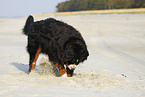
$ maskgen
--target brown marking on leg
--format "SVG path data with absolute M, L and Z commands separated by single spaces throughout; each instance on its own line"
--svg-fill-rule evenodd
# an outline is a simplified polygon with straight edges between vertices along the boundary
M 67 66 L 67 75 L 68 77 L 72 77 L 73 75 L 74 70 L 70 70 Z
M 70 69 L 67 68 L 67 76 L 70 77 L 71 77 Z
M 59 70 L 59 75 L 61 76 L 66 73 L 66 71 L 64 67 L 64 65 L 55 64 L 56 66 Z
M 72 77 L 71 74 L 67 74 L 67 77 Z
M 72 77 L 73 75 L 74 70 L 70 70 L 67 66 L 66 70 L 67 72 L 67 77 Z M 68 66 L 69 66 L 68 62 L 67 65 Z
M 36 52 L 34 62 L 33 60 L 32 66 L 30 72 L 35 69 L 36 65 L 36 62 L 40 53 L 41 49 L 42 48 L 38 48 Z

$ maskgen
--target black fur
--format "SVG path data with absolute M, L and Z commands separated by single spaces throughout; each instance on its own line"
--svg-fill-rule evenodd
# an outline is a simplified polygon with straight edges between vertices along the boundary
M 77 65 L 85 60 L 86 60 L 89 55 L 85 42 L 81 35 L 76 29 L 69 25 L 61 21 L 56 20 L 52 18 L 47 18 L 49 19 L 34 22 L 34 20 L 32 16 L 29 16 L 24 27 L 23 32 L 24 34 L 28 35 L 28 41 L 27 50 L 30 56 L 29 63 L 30 69 L 31 67 L 31 65 L 35 57 L 36 51 L 38 48 L 42 48 L 41 53 L 48 55 L 50 62 L 51 60 L 54 64 L 57 63 L 60 65 L 73 64 L 75 63 Z
M 27 19 L 25 26 L 23 30 L 23 33 L 26 35 L 28 35 L 28 31 L 30 27 L 30 24 L 31 26 L 34 22 L 33 16 L 30 15 Z

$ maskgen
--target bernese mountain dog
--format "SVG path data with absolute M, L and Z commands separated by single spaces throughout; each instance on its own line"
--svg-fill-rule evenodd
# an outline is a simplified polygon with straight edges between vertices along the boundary
M 35 69 L 37 59 L 40 53 L 42 53 L 48 55 L 49 59 L 53 64 L 53 65 L 59 69 L 59 76 L 61 76 L 65 74 L 67 74 L 68 77 L 72 77 L 73 75 L 73 73 L 77 65 L 85 60 L 86 60 L 89 55 L 86 44 L 81 34 L 74 28 L 66 23 L 63 22 L 55 19 L 54 18 L 50 18 L 43 20 L 34 22 L 34 20 L 33 16 L 30 15 L 27 19 L 25 25 L 23 29 L 23 34 L 28 35 L 27 50 L 29 54 L 29 73 L 33 70 Z

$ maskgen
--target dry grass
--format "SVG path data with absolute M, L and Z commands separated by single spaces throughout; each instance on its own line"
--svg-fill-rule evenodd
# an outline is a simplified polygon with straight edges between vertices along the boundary
M 34 16 L 45 16 L 58 15 L 71 15 L 84 14 L 106 14 L 119 13 L 145 13 L 145 8 L 138 8 L 134 9 L 118 9 L 104 10 L 95 10 L 85 11 L 81 11 L 67 12 L 60 12 L 52 13 L 38 14 Z

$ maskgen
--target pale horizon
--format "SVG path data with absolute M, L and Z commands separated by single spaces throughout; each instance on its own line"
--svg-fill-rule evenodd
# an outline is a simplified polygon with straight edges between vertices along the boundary
M 0 2 L 0 17 L 21 17 L 26 16 L 32 14 L 50 13 L 53 13 L 57 11 L 56 9 L 56 5 L 59 3 L 64 2 L 62 1 L 67 1 L 65 0 L 44 0 L 38 1 L 40 0 L 0 0 L 1 4 Z

